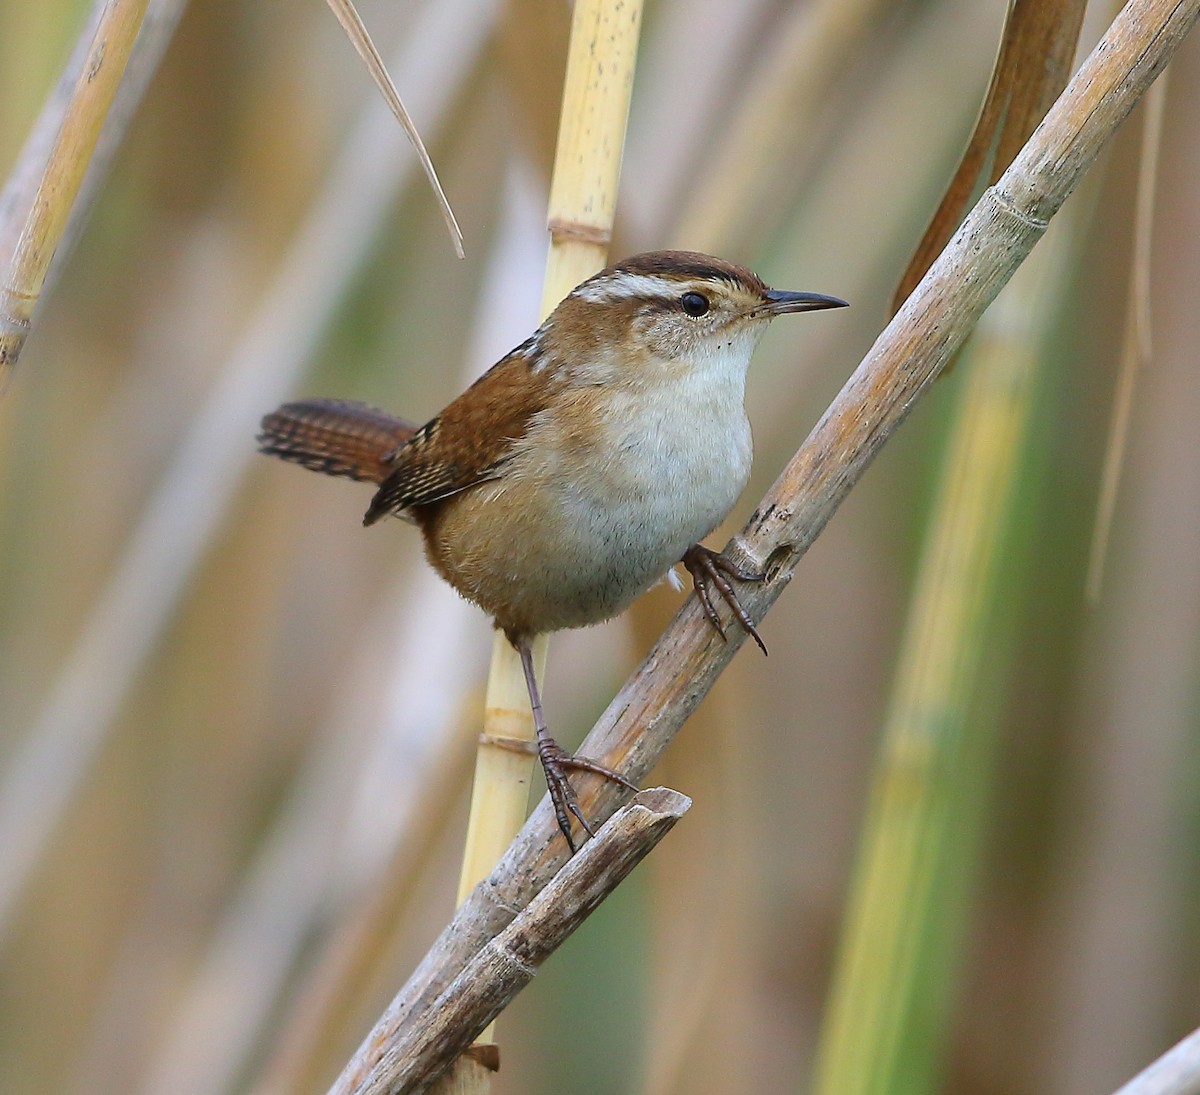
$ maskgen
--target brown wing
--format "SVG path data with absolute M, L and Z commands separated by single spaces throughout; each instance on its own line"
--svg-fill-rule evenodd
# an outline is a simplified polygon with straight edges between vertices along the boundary
M 390 460 L 398 449 L 413 437 L 417 429 L 415 425 L 362 403 L 338 400 L 310 400 L 286 404 L 263 418 L 258 439 L 260 451 L 325 474 L 379 484 L 386 479 L 392 466 Z
M 511 454 L 513 443 L 524 435 L 531 417 L 546 406 L 554 382 L 548 371 L 536 370 L 537 356 L 527 343 L 500 361 L 421 429 L 395 455 L 391 471 L 370 504 L 363 523 L 369 525 L 386 515 L 414 506 L 433 503 L 481 482 L 498 477 Z

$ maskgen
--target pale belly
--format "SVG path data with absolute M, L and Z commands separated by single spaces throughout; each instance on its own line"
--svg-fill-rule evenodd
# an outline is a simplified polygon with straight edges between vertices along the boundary
M 669 430 L 646 430 L 604 446 L 605 459 L 593 452 L 563 453 L 549 474 L 535 474 L 515 460 L 503 479 L 473 487 L 446 506 L 426 542 L 431 562 L 453 586 L 495 618 L 499 626 L 513 633 L 532 633 L 587 626 L 615 616 L 668 571 L 691 545 L 707 535 L 729 512 L 745 485 L 750 465 L 750 433 L 743 412 L 723 431 L 722 444 L 706 444 L 691 433 L 672 438 Z

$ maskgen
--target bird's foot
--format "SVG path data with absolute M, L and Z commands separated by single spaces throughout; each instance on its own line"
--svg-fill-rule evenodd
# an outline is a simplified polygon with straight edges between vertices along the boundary
M 584 814 L 566 773 L 567 768 L 590 772 L 618 783 L 635 792 L 639 789 L 619 773 L 594 761 L 574 755 L 562 749 L 552 737 L 544 735 L 538 738 L 537 750 L 544 772 L 556 819 L 572 853 L 578 849 L 572 833 L 571 817 L 576 818 L 589 837 L 595 835 Z
M 727 636 L 712 602 L 711 591 L 714 587 L 729 607 L 736 619 L 757 644 L 763 653 L 767 655 L 767 647 L 740 601 L 730 581 L 730 577 L 743 581 L 763 581 L 764 575 L 743 571 L 722 554 L 700 544 L 694 544 L 684 554 L 681 561 L 692 577 L 696 594 L 707 618 L 723 640 Z

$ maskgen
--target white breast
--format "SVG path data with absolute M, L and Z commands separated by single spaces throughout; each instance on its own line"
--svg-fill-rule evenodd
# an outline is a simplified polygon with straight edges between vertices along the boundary
M 600 429 L 585 447 L 564 441 L 555 446 L 562 464 L 549 503 L 561 516 L 561 567 L 547 568 L 546 585 L 563 590 L 565 603 L 582 604 L 590 600 L 602 607 L 594 619 L 614 616 L 678 562 L 687 548 L 710 533 L 727 515 L 745 487 L 752 461 L 752 436 L 744 408 L 744 366 L 729 368 L 727 362 L 717 362 L 724 367 L 677 369 L 654 387 L 632 386 L 607 395 Z M 588 589 L 572 589 L 581 578 Z
M 745 487 L 752 461 L 751 433 L 744 409 L 744 376 L 753 341 L 700 363 L 654 362 L 653 383 L 581 385 L 551 413 L 536 414 L 499 480 L 481 485 L 446 517 L 445 534 L 455 540 L 457 557 L 471 561 L 450 578 L 457 588 L 498 617 L 502 609 L 512 627 L 538 632 L 585 626 L 614 616 L 678 562 L 685 551 L 724 519 Z
M 635 391 L 612 400 L 604 445 L 596 452 L 600 474 L 589 477 L 589 492 L 563 501 L 575 514 L 609 539 L 640 556 L 651 554 L 654 546 L 673 563 L 686 548 L 707 534 L 726 516 L 745 486 L 751 466 L 752 450 L 750 427 L 744 412 L 743 377 L 724 374 L 706 376 L 691 372 L 648 395 Z

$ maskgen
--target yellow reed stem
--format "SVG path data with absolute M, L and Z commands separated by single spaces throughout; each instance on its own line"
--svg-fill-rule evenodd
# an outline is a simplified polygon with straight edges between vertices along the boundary
M 574 286 L 605 266 L 612 229 L 641 19 L 641 0 L 578 0 L 573 16 L 558 139 L 548 212 L 550 239 L 541 314 L 546 315 Z M 520 658 L 499 632 L 494 642 L 459 890 L 460 902 L 490 871 L 525 821 L 532 757 L 505 746 L 532 742 L 534 729 Z M 457 1090 L 486 1090 L 488 1073 L 464 1059 L 448 1081 Z M 544 676 L 547 642 L 543 635 L 534 642 L 534 661 L 539 680 Z M 478 1078 L 474 1087 L 464 1087 L 463 1068 Z M 479 1038 L 482 1044 L 494 1038 L 494 1024 Z
M 0 286 L 0 388 L 16 362 L 29 331 L 33 313 L 54 254 L 61 239 L 104 122 L 123 75 L 147 8 L 149 0 L 112 0 L 99 18 L 91 45 L 62 118 L 61 123 L 11 253 L 0 256 L 4 279 Z

